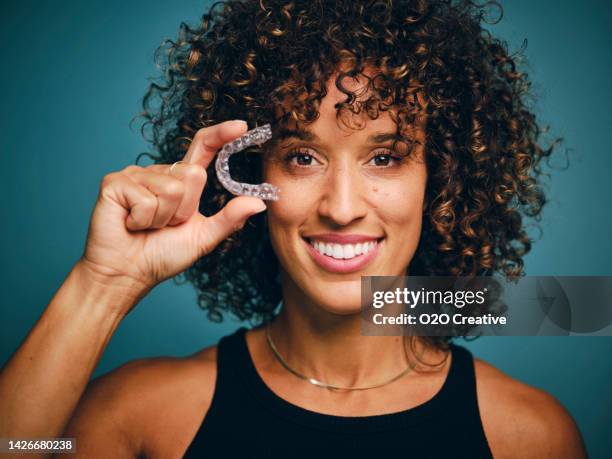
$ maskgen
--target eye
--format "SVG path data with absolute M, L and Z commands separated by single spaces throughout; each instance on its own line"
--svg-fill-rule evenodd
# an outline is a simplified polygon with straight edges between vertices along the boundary
M 395 164 L 398 164 L 402 162 L 403 158 L 402 156 L 399 156 L 390 150 L 382 150 L 375 154 L 375 156 L 369 161 L 376 166 L 382 168 L 391 167 Z
M 288 166 L 298 168 L 307 168 L 315 165 L 315 162 L 318 162 L 316 158 L 307 150 L 303 149 L 297 149 L 287 153 L 283 160 Z M 404 158 L 393 151 L 388 149 L 384 149 L 376 153 L 370 160 L 368 164 L 371 164 L 378 168 L 389 168 L 400 164 Z
M 314 157 L 306 151 L 302 150 L 295 150 L 288 153 L 284 158 L 285 162 L 292 166 L 305 167 L 312 165 Z

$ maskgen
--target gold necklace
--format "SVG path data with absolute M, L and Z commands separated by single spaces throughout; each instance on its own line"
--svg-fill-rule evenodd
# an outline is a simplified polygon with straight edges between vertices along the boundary
M 405 340 L 403 340 L 403 346 L 406 357 L 409 362 L 409 366 L 399 374 L 384 382 L 370 386 L 347 386 L 349 387 L 338 386 L 322 382 L 314 378 L 309 377 L 302 374 L 290 367 L 280 354 L 272 340 L 270 330 L 270 322 L 266 327 L 266 334 L 268 343 L 275 356 L 284 368 L 296 376 L 318 387 L 325 388 L 331 390 L 369 390 L 387 385 L 397 380 L 412 370 L 413 370 L 415 365 L 409 360 L 405 344 Z

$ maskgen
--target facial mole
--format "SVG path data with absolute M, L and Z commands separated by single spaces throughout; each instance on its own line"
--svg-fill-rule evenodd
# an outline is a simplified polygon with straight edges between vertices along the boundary
M 372 189 L 373 192 L 378 192 L 378 187 L 374 186 Z

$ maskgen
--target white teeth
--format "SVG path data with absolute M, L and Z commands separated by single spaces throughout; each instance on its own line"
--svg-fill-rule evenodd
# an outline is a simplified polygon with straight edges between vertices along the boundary
M 325 243 L 321 241 L 312 241 L 311 239 L 310 243 L 318 252 L 324 255 L 332 257 L 336 259 L 351 259 L 357 256 L 366 254 L 376 246 L 377 241 L 373 241 L 354 244 L 349 244 Z

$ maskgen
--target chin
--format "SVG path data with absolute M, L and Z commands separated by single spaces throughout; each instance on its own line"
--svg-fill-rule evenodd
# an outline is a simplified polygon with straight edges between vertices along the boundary
M 314 290 L 312 285 L 305 292 L 308 297 L 323 310 L 332 314 L 343 315 L 350 315 L 359 313 L 361 309 L 361 281 L 359 280 L 318 283 L 316 283 Z

